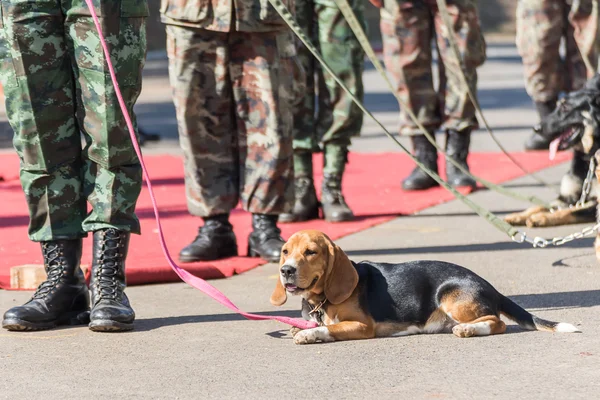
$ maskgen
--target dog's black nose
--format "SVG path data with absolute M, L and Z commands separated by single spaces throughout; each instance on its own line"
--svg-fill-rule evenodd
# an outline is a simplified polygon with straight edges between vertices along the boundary
M 295 273 L 296 272 L 296 268 L 292 266 L 286 265 L 285 265 L 281 267 L 281 273 L 283 276 L 283 277 L 287 279 L 292 277 Z

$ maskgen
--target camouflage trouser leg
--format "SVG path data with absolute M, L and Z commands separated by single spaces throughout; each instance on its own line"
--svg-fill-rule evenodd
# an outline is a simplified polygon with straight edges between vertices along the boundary
M 564 0 L 520 0 L 517 9 L 517 46 L 523 60 L 527 92 L 536 102 L 546 102 L 557 98 L 561 92 L 575 90 L 581 88 L 587 79 L 595 74 L 598 62 L 597 42 L 598 38 L 598 0 L 582 0 L 576 3 L 579 7 L 573 8 Z M 562 60 L 559 53 L 561 38 L 565 38 L 566 48 L 566 59 Z M 585 68 L 587 62 L 591 68 Z
M 396 80 L 398 93 L 423 126 L 433 131 L 443 125 L 447 129 L 463 129 L 477 126 L 475 111 L 459 78 L 460 70 L 456 59 L 444 36 L 446 31 L 434 0 L 423 1 L 399 0 L 391 6 L 381 10 L 381 26 L 384 48 L 385 64 Z M 477 19 L 476 2 L 472 0 L 448 0 L 448 8 L 454 23 L 454 35 L 466 65 L 465 73 L 470 87 L 475 90 L 477 81 L 476 67 L 485 61 L 485 44 Z M 445 84 L 441 86 L 441 93 L 437 92 L 433 85 L 432 52 L 431 42 L 435 32 L 439 50 L 443 64 L 440 70 L 443 75 L 441 79 Z M 420 134 L 420 130 L 403 109 L 400 115 L 400 133 L 404 135 Z
M 441 124 L 440 106 L 438 96 L 433 83 L 432 58 L 433 19 L 431 9 L 422 2 L 406 3 L 402 2 L 403 8 L 397 8 L 392 11 L 382 7 L 380 24 L 383 42 L 384 58 L 386 69 L 391 72 L 396 82 L 398 95 L 426 128 L 437 129 Z M 419 130 L 406 113 L 404 109 L 400 109 L 400 134 L 409 135 L 419 134 Z
M 292 87 L 291 76 L 282 72 L 280 59 L 290 50 L 290 33 L 226 33 L 167 25 L 170 80 L 174 95 L 181 145 L 185 155 L 185 171 L 186 191 L 190 213 L 203 217 L 228 213 L 241 201 L 243 208 L 253 213 L 268 214 L 279 214 L 290 210 L 293 199 L 292 139 L 291 135 L 292 117 L 287 97 Z
M 297 109 L 294 120 L 294 150 L 317 151 L 319 141 L 346 147 L 350 145 L 352 137 L 359 135 L 362 127 L 363 117 L 362 112 L 345 92 L 328 73 L 324 72 L 312 55 L 304 46 L 300 44 L 298 52 L 307 76 L 307 94 L 302 106 Z M 299 23 L 316 43 L 324 59 L 334 72 L 361 101 L 364 96 L 362 77 L 364 65 L 364 52 L 342 14 L 333 1 L 315 1 L 296 2 L 296 16 Z M 359 0 L 350 1 L 359 20 L 364 21 L 364 3 Z M 315 73 L 318 77 L 319 93 L 318 115 L 315 121 Z
M 361 102 L 364 97 L 364 90 L 362 78 L 364 66 L 364 52 L 341 12 L 336 6 L 316 4 L 315 11 L 317 16 L 318 40 L 323 58 L 334 72 Z M 352 137 L 360 135 L 363 121 L 363 113 L 347 94 L 335 81 L 331 75 L 319 68 L 319 105 L 317 129 L 317 135 L 324 144 L 334 144 L 344 147 L 350 146 Z M 364 1 L 356 0 L 350 2 L 359 21 L 364 21 Z
M 113 89 L 95 28 L 83 0 L 76 0 L 62 3 L 58 0 L 38 0 L 34 3 L 8 0 L 2 2 L 1 75 L 6 98 L 6 107 L 10 124 L 15 132 L 14 145 L 21 159 L 21 180 L 30 210 L 29 236 L 34 242 L 82 237 L 87 232 L 110 227 L 139 233 L 139 223 L 134 213 L 135 205 L 141 186 L 141 169 L 133 148 Z M 135 1 L 122 5 L 117 1 L 112 8 L 103 4 L 95 9 L 101 17 L 123 94 L 131 112 L 141 88 L 141 71 L 145 54 L 145 21 L 148 11 L 145 1 Z M 87 145 L 82 149 L 80 132 L 84 132 Z M 86 199 L 92 206 L 91 214 L 86 215 Z
M 436 6 L 434 21 L 438 49 L 442 60 L 445 83 L 442 96 L 444 100 L 444 121 L 441 127 L 446 130 L 450 129 L 459 131 L 474 129 L 478 127 L 475 108 L 464 85 L 460 75 L 464 73 L 467 83 L 472 94 L 477 100 L 477 73 L 476 69 L 484 63 L 486 58 L 486 44 L 480 26 L 478 18 L 477 0 L 448 0 L 448 10 L 452 20 L 453 32 L 463 64 L 465 70 L 461 71 L 461 66 L 455 55 L 447 37 L 448 31 L 440 13 Z
M 318 67 L 318 62 L 306 47 L 301 43 L 299 39 L 296 40 L 298 44 L 297 49 L 297 57 L 305 72 L 305 82 L 306 93 L 302 101 L 294 108 L 293 119 L 293 147 L 295 151 L 300 151 L 319 152 L 319 140 L 316 129 L 316 100 L 315 73 Z M 295 16 L 298 23 L 304 30 L 307 35 L 318 48 L 316 30 L 316 16 L 314 10 L 315 5 L 312 0 L 296 1 L 296 12 Z

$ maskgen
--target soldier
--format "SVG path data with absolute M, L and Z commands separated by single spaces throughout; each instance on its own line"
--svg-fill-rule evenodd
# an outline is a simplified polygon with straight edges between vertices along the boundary
M 446 152 L 466 168 L 470 142 L 471 131 L 478 127 L 475 110 L 460 79 L 460 66 L 448 41 L 448 32 L 434 0 L 370 0 L 373 4 L 381 6 L 381 28 L 386 66 L 396 79 L 398 93 L 426 129 L 432 134 L 440 127 L 446 131 Z M 476 68 L 484 63 L 486 46 L 480 27 L 476 0 L 448 0 L 448 7 L 452 20 L 453 33 L 463 57 L 466 79 L 471 90 L 476 96 L 477 76 Z M 437 172 L 437 150 L 401 109 L 400 134 L 410 135 L 415 157 L 429 168 Z M 406 190 L 424 190 L 438 184 L 417 166 L 401 185 Z M 447 181 L 454 186 L 475 186 L 476 182 L 463 173 L 452 164 L 446 162 Z M 431 40 L 436 39 L 440 60 L 440 89 L 436 91 L 433 85 Z
M 519 0 L 517 8 L 517 36 L 516 43 L 524 65 L 527 92 L 534 101 L 540 120 L 552 112 L 561 92 L 566 92 L 582 88 L 586 81 L 596 73 L 598 62 L 597 40 L 598 36 L 598 0 Z M 549 148 L 549 141 L 543 137 L 532 133 L 525 143 L 525 150 L 543 150 Z M 565 45 L 565 59 L 561 59 L 559 51 L 562 38 Z
M 21 181 L 29 208 L 29 238 L 41 244 L 47 280 L 38 287 L 31 300 L 24 305 L 12 308 L 4 314 L 3 327 L 10 330 L 34 330 L 49 329 L 61 324 L 80 323 L 90 319 L 89 328 L 94 331 L 132 330 L 135 315 L 125 294 L 125 265 L 130 233 L 140 233 L 140 224 L 134 212 L 142 181 L 141 166 L 133 147 L 110 77 L 94 23 L 84 0 L 23 2 L 15 0 L 2 1 L 0 35 L 0 73 L 5 94 L 8 119 L 15 133 L 14 144 L 21 161 Z M 95 0 L 95 9 L 100 18 L 110 49 L 124 99 L 131 115 L 141 88 L 141 75 L 146 53 L 146 37 L 145 26 L 148 8 L 145 0 L 114 2 Z M 91 315 L 89 294 L 80 265 L 82 239 L 93 232 L 93 253 L 91 283 Z M 85 148 L 81 144 L 81 132 L 85 139 Z M 87 212 L 88 201 L 92 212 Z
M 293 88 L 293 75 L 289 72 L 296 52 L 291 31 L 267 1 L 213 0 L 183 3 L 173 0 L 162 0 L 162 21 L 166 23 L 170 78 L 179 127 L 180 142 L 185 155 L 185 178 L 189 212 L 204 219 L 204 223 L 194 241 L 179 253 L 182 262 L 217 259 L 237 255 L 237 243 L 228 216 L 241 199 L 242 208 L 252 213 L 253 230 L 248 239 L 249 256 L 259 256 L 268 261 L 278 261 L 283 243 L 277 223 L 278 215 L 291 209 L 293 199 L 292 118 L 289 101 Z M 292 0 L 285 0 L 289 9 Z
M 324 162 L 321 201 L 324 218 L 331 222 L 349 221 L 355 217 L 346 203 L 341 190 L 342 180 L 351 138 L 360 134 L 363 120 L 363 113 L 330 75 L 322 70 L 316 60 L 305 46 L 298 44 L 298 55 L 306 74 L 306 86 L 308 93 L 301 105 L 295 108 L 293 137 L 294 137 L 295 204 L 292 213 L 280 215 L 280 222 L 292 222 L 308 220 L 319 216 L 319 202 L 317 198 L 313 180 L 313 153 L 320 151 L 319 142 L 323 143 Z M 364 59 L 364 52 L 334 0 L 304 0 L 296 3 L 296 19 L 316 44 L 326 62 L 361 101 L 364 94 L 362 78 Z M 363 22 L 364 4 L 361 0 L 351 0 L 350 2 L 359 20 Z M 317 85 L 318 87 L 318 114 L 315 109 Z M 318 79 L 315 84 L 315 73 Z

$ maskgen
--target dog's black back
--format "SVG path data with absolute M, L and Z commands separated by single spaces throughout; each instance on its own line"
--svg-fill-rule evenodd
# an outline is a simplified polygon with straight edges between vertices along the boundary
M 447 294 L 459 290 L 466 294 L 473 294 L 484 302 L 483 306 L 488 308 L 489 314 L 497 314 L 500 295 L 493 286 L 482 278 L 466 268 L 450 263 L 438 261 L 414 261 L 405 263 L 394 264 L 365 262 L 353 263 L 359 275 L 359 286 L 361 307 L 369 312 L 376 322 L 392 321 L 397 322 L 415 322 L 424 324 L 432 313 L 439 308 L 441 299 Z

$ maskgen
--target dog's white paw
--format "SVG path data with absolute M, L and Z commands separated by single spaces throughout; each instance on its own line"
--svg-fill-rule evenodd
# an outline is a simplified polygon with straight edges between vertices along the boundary
M 294 344 L 313 344 L 320 340 L 320 341 L 325 342 L 329 342 L 334 341 L 334 338 L 329 334 L 329 330 L 325 327 L 311 328 L 313 329 L 302 330 L 296 333 L 294 337 Z
M 297 333 L 301 332 L 303 330 L 297 327 L 292 327 L 290 330 L 290 335 L 291 333 L 292 337 L 295 337 Z
M 452 330 L 453 334 L 459 337 L 465 338 L 474 336 L 475 332 L 474 326 L 471 324 L 461 324 L 454 326 Z
M 316 332 L 310 332 L 313 330 L 311 329 L 307 330 L 305 330 L 297 332 L 294 336 L 294 343 L 297 344 L 313 344 L 317 342 L 317 336 Z

